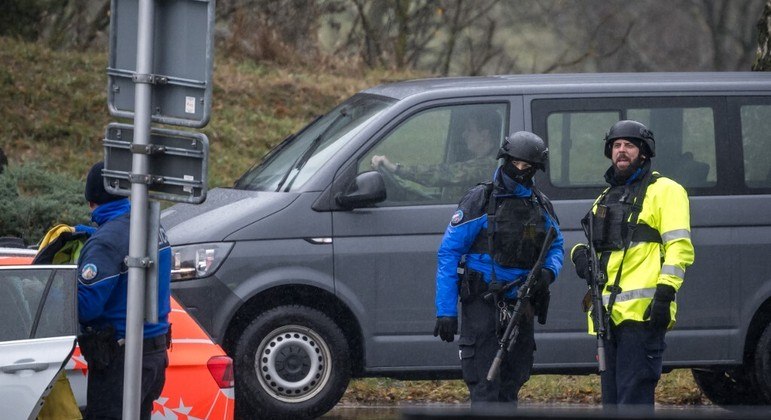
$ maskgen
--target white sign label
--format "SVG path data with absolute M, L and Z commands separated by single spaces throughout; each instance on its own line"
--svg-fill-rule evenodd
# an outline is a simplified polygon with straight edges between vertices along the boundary
M 194 180 L 194 176 L 190 175 L 183 175 L 183 179 L 186 181 L 192 181 Z M 184 192 L 186 192 L 191 193 L 193 189 L 192 186 L 185 186 L 182 188 Z
M 185 96 L 185 112 L 191 114 L 195 114 L 195 107 L 196 107 L 195 103 L 195 99 L 196 98 L 187 96 L 186 98 Z

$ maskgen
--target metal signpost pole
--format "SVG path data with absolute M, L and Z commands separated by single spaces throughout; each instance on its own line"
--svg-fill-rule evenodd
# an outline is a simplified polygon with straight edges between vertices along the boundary
M 145 281 L 146 267 L 152 263 L 147 256 L 148 168 L 148 155 L 137 151 L 149 144 L 151 119 L 151 84 L 153 76 L 154 0 L 138 0 L 136 73 L 133 77 L 135 85 L 134 137 L 132 151 L 130 236 L 129 255 L 126 261 L 128 268 L 128 287 L 124 374 L 123 419 L 139 419 L 143 332 Z
M 133 125 L 113 123 L 108 126 L 103 143 L 105 151 L 105 167 L 103 174 L 108 192 L 131 197 L 129 253 L 125 261 L 128 271 L 128 285 L 122 418 L 129 420 L 138 419 L 141 411 L 141 371 L 144 321 L 158 322 L 158 292 L 157 257 L 160 205 L 152 199 L 198 204 L 205 200 L 207 189 L 208 138 L 201 133 L 155 128 L 150 127 L 152 122 L 191 127 L 204 127 L 208 122 L 211 109 L 213 40 L 215 0 L 164 1 L 146 0 L 111 0 L 110 49 L 108 72 L 108 106 L 111 116 L 133 119 Z

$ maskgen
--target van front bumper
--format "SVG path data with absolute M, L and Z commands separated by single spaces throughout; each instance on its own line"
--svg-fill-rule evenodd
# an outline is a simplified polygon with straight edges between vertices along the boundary
M 214 275 L 198 279 L 174 281 L 171 284 L 172 293 L 188 312 L 214 340 L 221 345 L 226 331 L 227 324 L 224 314 L 231 312 L 228 308 L 238 308 L 242 302 L 227 286 Z

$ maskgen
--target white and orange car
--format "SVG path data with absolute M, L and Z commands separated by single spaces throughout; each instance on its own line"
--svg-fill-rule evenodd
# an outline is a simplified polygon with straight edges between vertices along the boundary
M 44 398 L 58 372 L 64 367 L 79 406 L 84 408 L 86 404 L 87 365 L 75 343 L 77 324 L 76 269 L 71 265 L 29 265 L 35 253 L 20 249 L 0 248 L 0 348 L 0 370 L 6 374 L 0 375 L 0 407 L 15 407 L 9 418 L 25 418 L 36 413 L 44 403 Z M 232 419 L 234 415 L 234 382 L 232 361 L 218 345 L 214 343 L 189 314 L 172 297 L 172 310 L 169 319 L 172 325 L 172 337 L 166 381 L 161 397 L 155 401 L 152 419 Z

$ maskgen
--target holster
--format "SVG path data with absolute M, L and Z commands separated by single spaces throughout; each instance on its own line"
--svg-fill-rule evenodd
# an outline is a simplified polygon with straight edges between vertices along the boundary
M 469 269 L 465 269 L 464 273 L 460 275 L 459 294 L 461 303 L 468 302 L 482 295 L 488 288 L 487 284 L 484 280 L 482 273 Z
M 81 353 L 87 362 L 90 369 L 106 369 L 115 358 L 119 350 L 119 346 L 115 336 L 115 331 L 113 326 L 109 325 L 108 326 L 98 330 L 90 326 L 85 328 L 82 334 L 79 334 L 77 338 Z
M 533 303 L 538 323 L 542 325 L 546 324 L 547 317 L 549 308 L 550 298 L 550 292 L 548 289 L 541 293 L 540 293 L 533 298 Z
M 167 350 L 171 348 L 172 344 L 172 325 L 170 322 L 168 328 L 166 335 L 165 334 L 166 340 L 166 346 Z

